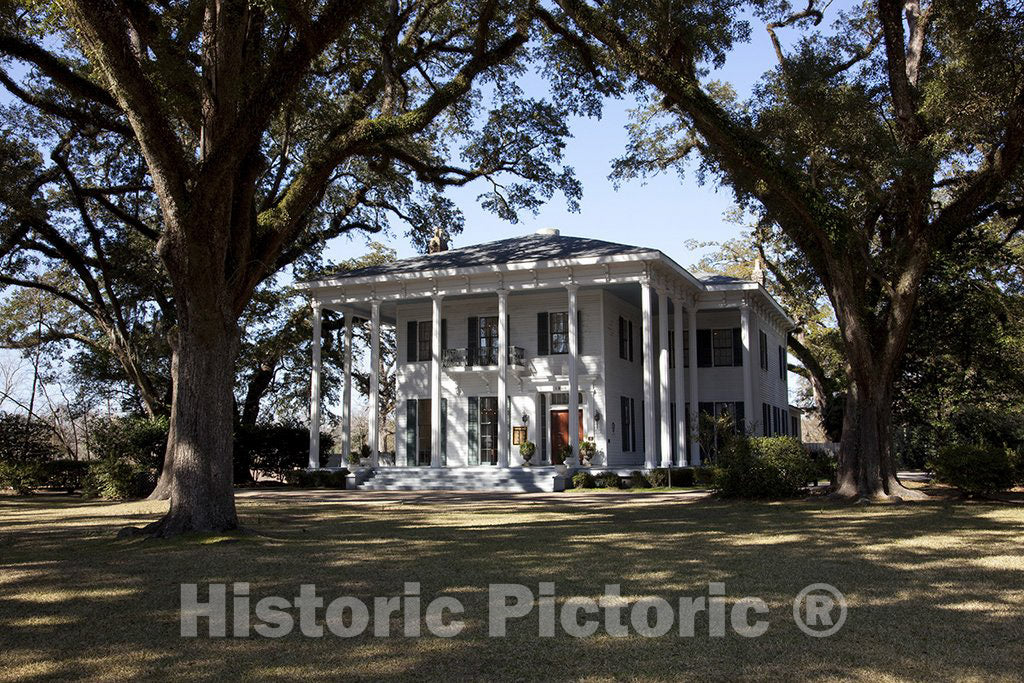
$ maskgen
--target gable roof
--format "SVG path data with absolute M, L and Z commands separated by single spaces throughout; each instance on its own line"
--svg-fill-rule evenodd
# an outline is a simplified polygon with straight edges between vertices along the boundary
M 534 233 L 446 251 L 400 259 L 388 264 L 372 266 L 341 272 L 328 277 L 332 279 L 344 279 L 392 274 L 505 264 L 509 263 L 609 256 L 628 254 L 651 254 L 653 249 L 620 244 L 605 241 L 579 237 Z

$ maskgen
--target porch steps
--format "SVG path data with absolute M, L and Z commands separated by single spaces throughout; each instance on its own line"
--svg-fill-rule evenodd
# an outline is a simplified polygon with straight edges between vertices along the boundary
M 357 479 L 356 488 L 363 490 L 386 491 L 486 491 L 513 492 L 552 492 L 565 490 L 565 477 L 551 467 L 524 468 L 520 467 L 508 468 L 484 467 L 458 468 L 400 467 L 382 467 L 371 471 L 365 479 Z

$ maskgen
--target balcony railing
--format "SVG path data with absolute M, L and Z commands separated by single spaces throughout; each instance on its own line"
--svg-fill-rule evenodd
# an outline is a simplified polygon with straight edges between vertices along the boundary
M 444 350 L 442 354 L 442 367 L 446 369 L 453 369 L 473 367 L 483 367 L 498 366 L 498 352 L 496 348 L 473 349 L 461 348 L 450 348 Z M 525 351 L 522 347 L 512 346 L 508 348 L 508 364 L 513 367 L 525 367 Z

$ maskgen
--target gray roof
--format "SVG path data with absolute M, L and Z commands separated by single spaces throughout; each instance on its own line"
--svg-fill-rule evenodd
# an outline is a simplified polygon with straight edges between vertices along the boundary
M 586 238 L 535 233 L 436 253 L 416 256 L 395 261 L 389 264 L 373 266 L 338 273 L 332 277 L 349 278 L 503 264 L 507 263 L 607 256 L 629 254 L 652 253 L 653 249 L 633 246 Z
M 717 285 L 753 284 L 755 281 L 725 275 L 704 273 L 696 273 L 693 275 L 704 284 L 712 286 Z

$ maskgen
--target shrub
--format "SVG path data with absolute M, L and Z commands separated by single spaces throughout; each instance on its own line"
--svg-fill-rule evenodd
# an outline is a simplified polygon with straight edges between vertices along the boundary
M 136 462 L 127 459 L 105 458 L 101 460 L 91 462 L 83 482 L 83 493 L 88 496 L 109 499 L 125 499 L 140 498 L 148 494 L 156 484 L 154 471 Z
M 690 487 L 695 486 L 695 470 L 691 467 L 672 468 L 672 480 L 671 482 L 673 486 Z
M 61 451 L 54 442 L 51 428 L 44 422 L 37 420 L 27 420 L 22 416 L 6 413 L 0 413 L 0 461 L 8 463 L 17 463 L 40 462 L 57 458 Z
M 937 480 L 954 486 L 967 495 L 985 495 L 1012 488 L 1015 476 L 1014 464 L 1008 451 L 1004 446 L 982 445 L 961 445 L 951 444 L 939 450 L 933 458 L 929 466 L 935 473 Z
M 282 478 L 288 472 L 298 468 L 306 468 L 309 463 L 309 428 L 287 424 L 260 424 L 252 426 L 240 426 L 236 431 L 234 441 L 234 456 L 236 463 L 243 464 L 251 470 L 254 478 L 264 475 Z M 330 434 L 322 432 L 320 436 L 320 465 L 325 465 L 334 444 L 334 439 Z
M 694 485 L 701 487 L 709 487 L 713 485 L 716 475 L 715 468 L 702 466 L 693 469 Z
M 651 483 L 646 475 L 641 471 L 637 470 L 630 473 L 630 486 L 633 488 L 647 488 L 651 486 Z
M 751 498 L 782 498 L 796 496 L 812 475 L 813 465 L 803 445 L 794 437 L 759 437 L 750 439 L 738 438 L 731 440 L 730 447 L 721 453 L 718 467 L 715 471 L 713 486 L 720 493 L 727 496 Z
M 55 460 L 41 463 L 41 486 L 52 489 L 65 490 L 68 494 L 81 489 L 88 472 L 90 463 L 85 461 L 65 460 Z
M 317 470 L 311 471 L 304 469 L 295 469 L 284 473 L 284 479 L 288 484 L 302 488 L 324 488 L 345 489 L 349 470 L 344 468 L 337 470 Z
M 664 468 L 656 468 L 647 473 L 646 478 L 652 488 L 653 487 L 660 488 L 668 485 L 668 471 Z
M 586 471 L 578 471 L 572 477 L 573 488 L 584 489 L 582 488 L 590 489 L 595 487 L 595 477 Z
M 149 470 L 160 472 L 166 450 L 169 426 L 169 420 L 165 417 L 150 418 L 134 416 L 122 416 L 108 419 L 94 423 L 91 453 L 103 460 L 129 461 Z
M 617 473 L 609 471 L 605 471 L 596 476 L 595 480 L 598 487 L 604 488 L 615 489 L 621 488 L 622 481 L 620 476 Z
M 22 462 L 0 461 L 0 487 L 13 489 L 16 494 L 23 495 L 31 493 L 33 488 L 40 486 L 42 482 L 42 463 L 36 462 Z

